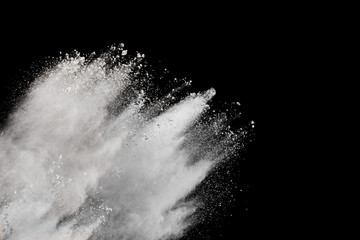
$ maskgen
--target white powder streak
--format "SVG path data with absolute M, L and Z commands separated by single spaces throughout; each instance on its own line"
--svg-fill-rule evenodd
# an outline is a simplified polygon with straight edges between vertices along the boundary
M 208 107 L 207 102 L 216 93 L 212 89 L 202 94 L 187 97 L 156 117 L 149 118 L 144 110 L 144 94 L 140 93 L 116 116 L 109 116 L 108 105 L 117 104 L 116 97 L 125 102 L 128 89 L 132 82 L 129 73 L 134 70 L 130 65 L 120 64 L 114 69 L 107 71 L 104 59 L 100 57 L 89 64 L 85 64 L 85 58 L 79 56 L 64 60 L 37 80 L 37 84 L 28 92 L 26 99 L 11 116 L 6 129 L 0 138 L 0 237 L 4 240 L 49 240 L 126 239 L 155 240 L 180 235 L 189 224 L 185 219 L 195 211 L 197 204 L 193 201 L 182 201 L 205 177 L 216 161 L 207 154 L 205 158 L 190 164 L 192 150 L 180 147 L 187 139 L 185 132 Z M 223 147 L 221 143 L 213 148 Z M 204 134 L 209 134 L 205 127 Z

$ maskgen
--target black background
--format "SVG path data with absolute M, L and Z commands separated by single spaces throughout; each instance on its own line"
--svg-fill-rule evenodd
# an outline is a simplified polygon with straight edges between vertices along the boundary
M 265 115 L 271 118 L 276 114 L 272 110 L 275 106 L 277 97 L 271 90 L 276 88 L 279 77 L 276 71 L 280 64 L 284 64 L 284 50 L 278 50 L 281 43 L 286 41 L 287 35 L 278 30 L 273 16 L 262 7 L 232 6 L 220 7 L 214 6 L 210 9 L 200 9 L 190 12 L 179 10 L 175 7 L 170 10 L 159 10 L 160 14 L 151 13 L 145 14 L 133 11 L 125 15 L 122 11 L 115 13 L 106 13 L 100 16 L 96 14 L 88 14 L 80 19 L 73 11 L 64 12 L 59 16 L 36 14 L 25 15 L 18 22 L 17 17 L 10 17 L 3 22 L 2 42 L 1 111 L 3 120 L 11 107 L 7 100 L 21 80 L 29 76 L 25 73 L 37 62 L 41 62 L 47 57 L 58 57 L 60 52 L 70 52 L 75 49 L 84 53 L 102 50 L 112 44 L 124 43 L 127 49 L 144 53 L 149 61 L 160 63 L 175 75 L 193 80 L 194 89 L 205 90 L 213 86 L 217 90 L 216 102 L 228 102 L 237 101 L 242 104 L 242 112 L 246 121 L 255 120 L 255 135 L 240 165 L 242 175 L 236 179 L 243 188 L 243 193 L 235 192 L 237 203 L 229 209 L 233 216 L 214 221 L 198 228 L 201 233 L 188 238 L 199 239 L 201 234 L 208 239 L 255 239 L 260 236 L 279 236 L 285 227 L 283 219 L 278 219 L 276 207 L 285 199 L 280 197 L 270 169 L 274 167 L 266 143 L 266 129 L 269 124 L 265 122 Z

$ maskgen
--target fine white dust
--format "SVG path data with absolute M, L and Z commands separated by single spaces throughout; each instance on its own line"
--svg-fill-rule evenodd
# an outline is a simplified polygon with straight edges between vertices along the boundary
M 85 57 L 76 52 L 72 56 L 66 55 L 44 71 L 28 89 L 24 98 L 10 115 L 0 135 L 0 239 L 5 240 L 81 240 L 114 239 L 153 240 L 180 237 L 197 219 L 192 217 L 201 202 L 201 196 L 186 198 L 206 177 L 216 165 L 221 164 L 238 149 L 241 132 L 229 131 L 227 118 L 224 114 L 211 112 L 208 102 L 216 95 L 214 88 L 198 93 L 189 93 L 183 89 L 190 85 L 191 81 L 173 81 L 171 89 L 165 94 L 144 69 L 144 55 L 137 54 L 133 56 L 121 47 L 112 46 L 107 52 L 99 55 L 93 54 Z

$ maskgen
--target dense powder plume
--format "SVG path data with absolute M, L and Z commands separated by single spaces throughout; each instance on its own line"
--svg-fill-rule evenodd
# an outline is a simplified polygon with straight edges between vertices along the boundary
M 215 90 L 211 89 L 198 93 L 191 93 L 187 90 L 191 81 L 175 80 L 164 87 L 156 86 L 156 81 L 146 69 L 144 55 L 137 53 L 131 55 L 120 45 L 99 55 L 91 54 L 85 57 L 76 52 L 61 58 L 54 62 L 35 79 L 0 131 L 0 240 L 7 240 L 155 240 L 180 238 L 196 221 L 196 211 L 201 202 L 201 196 L 196 194 L 188 197 L 216 166 L 223 164 L 235 154 L 241 145 L 242 131 L 231 131 L 229 127 L 231 116 L 210 110 L 209 101 L 215 96 Z

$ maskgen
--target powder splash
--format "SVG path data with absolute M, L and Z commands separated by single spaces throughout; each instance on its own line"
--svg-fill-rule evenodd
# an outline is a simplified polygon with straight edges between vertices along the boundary
M 210 114 L 208 102 L 214 97 L 216 90 L 212 89 L 199 93 L 189 93 L 184 89 L 191 83 L 175 81 L 169 85 L 175 87 L 165 93 L 158 87 L 144 69 L 144 55 L 131 56 L 122 46 L 111 47 L 109 51 L 98 56 L 94 54 L 85 57 L 77 53 L 60 59 L 40 75 L 29 88 L 23 100 L 11 114 L 0 135 L 0 240 L 87 240 L 114 239 L 153 240 L 181 237 L 196 220 L 192 217 L 201 201 L 201 197 L 186 198 L 204 179 L 214 167 L 236 152 L 241 134 L 227 130 L 228 120 L 223 114 Z

